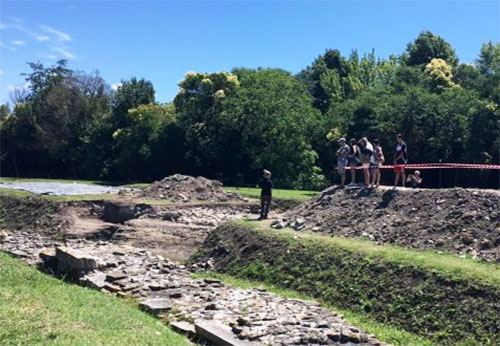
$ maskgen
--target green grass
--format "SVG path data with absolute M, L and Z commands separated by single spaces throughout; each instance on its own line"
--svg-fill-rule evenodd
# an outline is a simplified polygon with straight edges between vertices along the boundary
M 433 345 L 433 342 L 425 338 L 403 330 L 397 327 L 378 322 L 367 315 L 344 309 L 334 306 L 323 301 L 320 302 L 322 306 L 335 313 L 340 313 L 349 323 L 366 331 L 367 333 L 374 334 L 379 340 L 396 345 L 403 345 L 407 346 L 418 345 Z M 270 292 L 286 298 L 297 299 L 309 301 L 316 301 L 313 297 L 291 290 L 282 288 L 271 284 L 240 278 L 234 276 L 212 272 L 205 272 L 192 274 L 192 278 L 215 278 L 221 280 L 227 284 L 244 289 L 262 288 Z
M 190 345 L 187 339 L 175 333 L 168 327 L 153 317 L 142 312 L 130 300 L 123 300 L 89 289 L 71 285 L 43 274 L 18 260 L 0 252 L 0 345 L 173 345 Z
M 370 257 L 377 257 L 395 263 L 403 265 L 412 265 L 427 270 L 440 272 L 456 279 L 472 280 L 492 285 L 500 285 L 500 265 L 478 261 L 471 258 L 461 258 L 455 255 L 426 250 L 416 250 L 399 247 L 391 245 L 378 245 L 366 240 L 351 238 L 321 235 L 307 232 L 297 232 L 289 228 L 278 230 L 272 229 L 268 226 L 271 221 L 264 222 L 260 222 L 249 220 L 236 220 L 235 222 L 249 226 L 262 232 L 273 232 L 290 241 L 294 241 L 299 238 L 302 243 L 331 245 L 342 248 L 351 252 L 357 252 Z
M 319 194 L 319 191 L 297 190 L 277 189 L 273 189 L 273 198 L 278 199 L 288 199 L 302 201 L 306 201 Z M 226 191 L 239 193 L 244 196 L 252 198 L 260 198 L 260 188 L 242 187 L 223 187 Z

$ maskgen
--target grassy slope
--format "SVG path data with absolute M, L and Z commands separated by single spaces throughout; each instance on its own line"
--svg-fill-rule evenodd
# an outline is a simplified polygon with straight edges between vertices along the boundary
M 215 268 L 220 272 L 297 291 L 359 314 L 368 314 L 379 322 L 392 324 L 408 331 L 422 335 L 442 344 L 493 344 L 500 340 L 500 328 L 498 313 L 500 309 L 500 266 L 433 252 L 416 251 L 390 246 L 377 245 L 361 240 L 329 237 L 286 230 L 270 230 L 261 224 L 245 222 L 232 222 L 221 227 L 210 235 L 198 255 L 215 257 Z
M 341 237 L 329 236 L 305 232 L 297 232 L 290 228 L 279 230 L 273 230 L 268 226 L 271 222 L 270 220 L 262 222 L 243 220 L 233 221 L 263 232 L 271 231 L 279 234 L 282 238 L 292 242 L 300 239 L 301 242 L 311 245 L 319 243 L 329 245 L 347 250 L 351 252 L 359 252 L 366 256 L 381 258 L 390 262 L 405 265 L 415 266 L 430 271 L 437 271 L 457 280 L 472 280 L 491 285 L 496 285 L 500 287 L 500 266 L 492 263 L 483 262 L 469 258 L 461 258 L 456 255 L 431 251 L 414 250 L 385 244 L 383 245 L 378 245 L 367 240 Z
M 403 330 L 397 327 L 378 322 L 366 314 L 355 312 L 347 309 L 343 309 L 328 303 L 321 301 L 322 306 L 336 313 L 342 314 L 346 321 L 356 326 L 361 328 L 367 332 L 375 335 L 380 340 L 391 344 L 408 346 L 415 345 L 434 345 L 431 341 L 425 338 Z M 316 300 L 315 298 L 292 290 L 282 288 L 278 286 L 262 282 L 239 278 L 234 276 L 212 272 L 198 273 L 191 275 L 195 278 L 203 278 L 207 277 L 220 279 L 227 284 L 245 289 L 258 288 L 262 288 L 286 298 L 297 299 L 312 301 Z
M 92 290 L 68 284 L 45 275 L 18 260 L 0 252 L 0 339 L 0 345 L 49 345 L 136 345 L 140 344 L 157 345 L 189 345 L 188 341 L 154 318 L 142 312 L 130 301 L 123 300 Z

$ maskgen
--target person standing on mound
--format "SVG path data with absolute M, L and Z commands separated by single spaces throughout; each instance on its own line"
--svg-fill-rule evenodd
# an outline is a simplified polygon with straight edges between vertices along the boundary
M 380 166 L 384 163 L 385 160 L 382 148 L 379 143 L 378 139 L 374 139 L 373 141 L 374 151 L 374 160 L 371 164 L 373 172 L 372 179 L 372 185 L 376 188 L 378 188 L 380 184 L 381 174 L 380 170 Z
M 368 141 L 367 137 L 362 137 L 358 142 L 360 149 L 360 159 L 362 166 L 364 174 L 364 181 L 365 187 L 370 187 L 370 165 L 373 161 L 374 149 L 372 144 Z
M 341 188 L 344 188 L 345 184 L 346 176 L 346 168 L 348 164 L 348 156 L 350 148 L 349 147 L 346 143 L 346 142 L 345 138 L 341 138 L 338 140 L 339 148 L 336 153 L 337 159 L 338 160 L 337 167 L 337 171 L 340 176 L 341 176 Z
M 261 188 L 261 207 L 259 220 L 267 219 L 272 199 L 272 190 L 274 186 L 271 177 L 271 172 L 267 170 L 263 170 L 263 177 L 259 183 L 259 187 Z
M 394 168 L 395 178 L 394 189 L 398 184 L 399 180 L 401 176 L 402 187 L 405 187 L 405 179 L 406 181 L 404 164 L 406 164 L 407 160 L 407 146 L 403 139 L 402 134 L 398 134 L 396 140 L 397 138 L 397 143 L 396 150 L 394 156 Z
M 355 143 L 357 142 L 355 138 L 351 138 L 350 141 L 350 146 L 349 144 L 350 149 L 348 155 L 348 160 L 351 176 L 351 181 L 349 185 L 352 185 L 356 183 L 356 167 L 360 164 L 359 157 L 359 148 L 357 144 Z

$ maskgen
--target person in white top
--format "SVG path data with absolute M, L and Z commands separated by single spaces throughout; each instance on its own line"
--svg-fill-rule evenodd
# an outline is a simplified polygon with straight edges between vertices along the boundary
M 358 143 L 360 147 L 360 161 L 361 161 L 364 174 L 364 182 L 365 186 L 370 187 L 370 163 L 374 161 L 374 149 L 372 144 L 368 141 L 367 137 L 362 137 Z

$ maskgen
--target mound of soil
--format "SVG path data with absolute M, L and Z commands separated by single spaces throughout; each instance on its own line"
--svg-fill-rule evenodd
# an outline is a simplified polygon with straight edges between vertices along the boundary
M 317 199 L 305 203 L 287 213 L 288 223 L 298 229 L 307 229 L 318 232 L 349 237 L 362 237 L 381 243 L 393 243 L 414 248 L 442 250 L 462 254 L 467 254 L 491 261 L 500 262 L 500 193 L 475 190 L 455 189 L 427 190 L 387 190 L 375 191 L 357 188 L 340 189 L 335 186 L 324 191 Z
M 175 202 L 231 202 L 244 201 L 247 200 L 238 194 L 225 191 L 221 182 L 215 180 L 211 180 L 203 177 L 197 177 L 175 174 L 156 182 L 151 186 L 142 191 L 140 195 L 142 197 L 164 200 Z
M 38 197 L 16 197 L 5 195 L 0 195 L 0 226 L 10 230 L 34 230 L 49 234 L 56 234 L 70 226 L 71 220 L 67 217 L 63 211 L 66 205 Z

